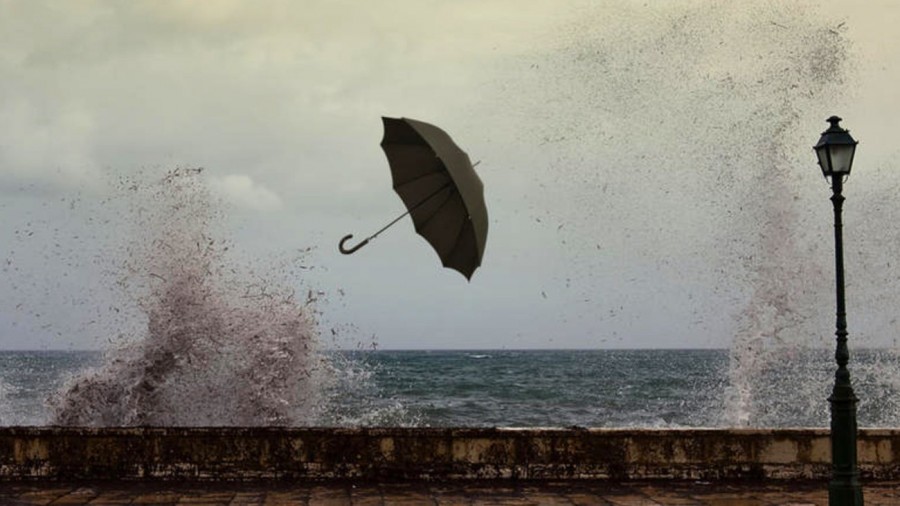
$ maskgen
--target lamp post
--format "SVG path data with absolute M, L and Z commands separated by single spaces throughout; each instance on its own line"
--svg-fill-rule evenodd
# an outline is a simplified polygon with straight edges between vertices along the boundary
M 832 479 L 829 484 L 829 506 L 863 506 L 863 496 L 857 464 L 857 399 L 852 388 L 850 375 L 847 365 L 849 361 L 849 352 L 847 344 L 847 327 L 845 307 L 841 211 L 843 202 L 842 187 L 844 180 L 850 173 L 857 143 L 846 130 L 839 126 L 841 118 L 833 116 L 827 120 L 831 125 L 821 136 L 814 149 L 824 176 L 831 181 L 833 195 L 835 246 L 836 286 L 836 344 L 835 359 L 838 365 L 833 392 L 829 398 L 831 413 Z

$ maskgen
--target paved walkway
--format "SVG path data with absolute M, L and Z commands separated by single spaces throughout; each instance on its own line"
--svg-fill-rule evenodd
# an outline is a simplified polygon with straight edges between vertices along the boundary
M 579 481 L 523 483 L 495 482 L 451 482 L 425 483 L 419 482 L 380 484 L 344 482 L 289 485 L 280 484 L 158 483 L 138 483 L 116 482 L 67 484 L 53 483 L 0 483 L 0 506 L 32 505 L 283 505 L 333 506 L 344 505 L 376 506 L 510 505 L 623 506 L 796 506 L 827 506 L 826 483 L 770 482 L 750 485 L 694 482 L 657 482 L 618 484 Z M 865 483 L 864 492 L 866 506 L 900 506 L 900 482 Z

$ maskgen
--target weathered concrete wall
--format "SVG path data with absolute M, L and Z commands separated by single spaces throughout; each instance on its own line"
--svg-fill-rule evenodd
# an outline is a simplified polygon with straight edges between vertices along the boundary
M 693 429 L 688 430 L 385 428 L 336 429 L 320 428 L 106 428 L 0 427 L 0 480 L 58 479 L 193 480 L 319 479 L 350 478 L 377 479 L 615 479 L 818 479 L 830 476 L 830 443 L 827 429 L 763 430 Z M 859 437 L 859 461 L 863 477 L 900 480 L 900 430 L 862 430 Z

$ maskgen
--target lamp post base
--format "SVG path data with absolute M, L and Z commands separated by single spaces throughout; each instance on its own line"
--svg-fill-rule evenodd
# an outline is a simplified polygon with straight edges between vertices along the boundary
M 863 495 L 861 486 L 859 482 L 839 482 L 833 481 L 829 483 L 829 506 L 863 506 Z
M 833 393 L 829 398 L 832 418 L 831 429 L 832 460 L 833 468 L 832 479 L 829 484 L 829 506 L 863 506 L 864 502 L 857 463 L 857 430 L 856 413 L 858 400 L 855 395 L 850 384 L 850 375 L 843 359 L 845 353 L 838 353 L 842 356 L 841 365 L 836 373 L 835 387 Z M 840 345 L 838 349 L 842 352 L 846 350 L 846 336 L 842 329 L 838 332 Z

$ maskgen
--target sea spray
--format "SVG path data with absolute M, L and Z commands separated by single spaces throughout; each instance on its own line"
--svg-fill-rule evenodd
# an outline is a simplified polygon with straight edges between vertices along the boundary
M 116 280 L 123 295 L 123 308 L 130 301 L 142 316 L 143 334 L 108 349 L 104 365 L 73 378 L 52 401 L 52 423 L 66 425 L 113 426 L 143 425 L 184 426 L 232 425 L 295 425 L 312 423 L 325 407 L 323 394 L 330 380 L 331 364 L 318 343 L 314 308 L 315 292 L 297 293 L 282 280 L 270 279 L 229 262 L 230 243 L 213 232 L 220 214 L 203 182 L 200 169 L 175 169 L 156 182 L 127 178 L 118 187 L 129 202 L 126 218 L 132 230 Z
M 823 214 L 809 204 L 827 199 L 825 185 L 817 186 L 812 146 L 828 114 L 820 106 L 837 102 L 850 76 L 845 21 L 824 15 L 815 5 L 764 1 L 738 2 L 711 1 L 643 5 L 631 2 L 583 6 L 579 18 L 549 37 L 556 48 L 545 57 L 523 62 L 523 85 L 504 83 L 505 93 L 528 90 L 535 97 L 519 111 L 532 120 L 520 135 L 533 141 L 554 162 L 536 178 L 543 191 L 533 196 L 534 209 L 544 209 L 549 216 L 537 216 L 555 228 L 571 263 L 572 290 L 580 290 L 582 320 L 599 344 L 608 340 L 606 319 L 631 332 L 653 332 L 675 344 L 672 334 L 709 333 L 709 346 L 731 345 L 719 424 L 785 426 L 797 420 L 780 399 L 792 398 L 797 410 L 826 410 L 828 376 L 803 374 L 792 367 L 791 356 L 829 344 L 821 328 L 834 316 L 822 298 L 833 290 L 827 227 L 817 227 Z M 690 314 L 691 327 L 674 329 L 654 322 L 676 312 Z M 769 379 L 775 366 L 784 368 L 784 380 L 775 389 Z M 613 344 L 628 348 L 628 338 L 620 334 Z
M 7 382 L 0 378 L 0 407 L 4 407 L 9 405 L 9 399 L 11 387 Z M 9 413 L 7 409 L 0 409 L 0 426 L 11 425 L 12 413 Z
M 772 42 L 786 49 L 768 51 L 756 82 L 743 83 L 742 93 L 754 97 L 756 117 L 744 122 L 751 149 L 730 169 L 752 168 L 748 177 L 739 178 L 731 188 L 739 211 L 728 218 L 726 238 L 740 247 L 735 256 L 743 265 L 728 268 L 745 272 L 740 282 L 749 289 L 749 296 L 738 318 L 731 350 L 723 423 L 729 426 L 794 426 L 798 420 L 827 420 L 827 374 L 823 374 L 827 361 L 814 371 L 798 369 L 796 357 L 802 350 L 822 346 L 822 324 L 829 321 L 828 305 L 822 304 L 823 294 L 831 293 L 828 251 L 819 233 L 797 205 L 814 185 L 803 184 L 816 174 L 808 144 L 815 135 L 801 128 L 806 111 L 817 111 L 819 101 L 833 102 L 845 80 L 848 43 L 843 36 L 842 24 L 816 25 L 807 14 L 795 13 L 770 22 L 776 30 Z M 802 167 L 807 174 L 797 172 Z

